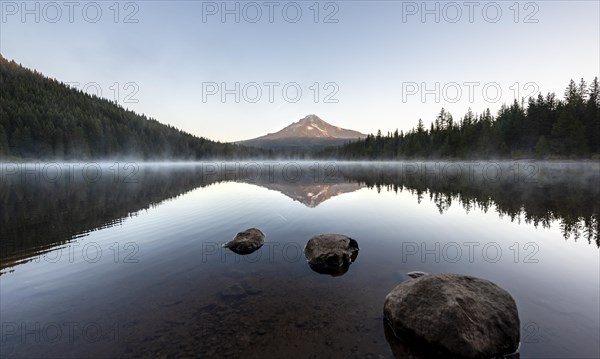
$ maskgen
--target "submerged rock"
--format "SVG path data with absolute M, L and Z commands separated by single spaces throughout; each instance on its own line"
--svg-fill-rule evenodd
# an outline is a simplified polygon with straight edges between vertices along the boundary
M 517 308 L 514 300 L 508 292 L 489 281 L 479 278 L 455 274 L 440 273 L 421 276 L 415 279 L 405 281 L 392 290 L 386 297 L 384 307 L 384 316 L 396 338 L 405 343 L 410 343 L 414 346 L 421 344 L 429 351 L 434 350 L 444 353 L 445 358 L 491 358 L 513 353 L 518 349 L 520 337 L 520 326 Z
M 242 282 L 241 284 L 247 294 L 252 295 L 258 295 L 262 293 L 262 289 L 259 288 L 248 282 Z
M 234 239 L 228 242 L 223 245 L 224 248 L 228 248 L 232 251 L 238 254 L 248 254 L 252 253 L 262 247 L 264 243 L 265 235 L 259 230 L 255 228 L 251 228 L 241 232 L 239 232 Z
M 311 268 L 315 271 L 322 274 L 329 274 L 333 276 L 337 276 L 342 275 L 347 272 L 350 264 L 356 260 L 359 248 L 356 240 L 340 234 L 323 234 L 312 237 L 308 242 L 304 250 L 305 256 Z
M 246 291 L 240 284 L 236 283 L 234 283 L 225 288 L 219 292 L 220 297 L 223 299 L 239 299 L 244 297 L 247 295 Z
M 223 289 L 219 291 L 218 295 L 221 299 L 226 300 L 238 300 L 246 297 L 250 295 L 258 295 L 262 293 L 262 289 L 256 287 L 246 281 L 236 282 L 227 282 L 223 283 Z

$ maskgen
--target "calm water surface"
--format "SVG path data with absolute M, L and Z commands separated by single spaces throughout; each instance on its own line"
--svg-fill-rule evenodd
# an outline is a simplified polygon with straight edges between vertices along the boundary
M 600 165 L 596 163 L 487 162 L 473 163 L 269 163 L 104 164 L 70 171 L 64 166 L 4 166 L 0 186 L 0 261 L 1 357 L 6 358 L 58 357 L 289 357 L 394 357 L 384 331 L 383 306 L 385 295 L 413 271 L 464 273 L 491 280 L 511 293 L 517 302 L 521 321 L 521 358 L 596 358 L 600 356 L 600 288 L 599 241 Z M 342 233 L 357 240 L 361 251 L 347 273 L 335 277 L 312 272 L 301 251 L 310 237 L 322 233 Z M 250 255 L 240 256 L 220 247 L 238 232 L 254 226 L 266 233 L 266 245 Z

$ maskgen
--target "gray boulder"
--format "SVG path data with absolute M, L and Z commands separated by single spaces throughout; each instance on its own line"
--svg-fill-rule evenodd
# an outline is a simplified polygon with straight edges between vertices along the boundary
M 305 256 L 308 261 L 310 267 L 315 271 L 322 274 L 328 274 L 334 276 L 342 275 L 347 272 L 350 264 L 356 260 L 359 248 L 356 240 L 340 234 L 323 234 L 312 237 L 308 242 L 304 250 Z
M 224 244 L 223 247 L 229 249 L 234 252 L 238 254 L 249 254 L 257 250 L 262 247 L 264 243 L 265 235 L 259 230 L 255 228 L 251 228 L 241 232 L 239 232 L 234 239 Z
M 384 316 L 395 336 L 405 343 L 418 343 L 427 348 L 442 353 L 449 358 L 483 358 L 487 359 L 514 353 L 519 348 L 520 334 L 520 323 L 515 301 L 508 292 L 489 281 L 474 277 L 455 274 L 440 273 L 425 275 L 401 283 L 386 296 L 384 307 Z

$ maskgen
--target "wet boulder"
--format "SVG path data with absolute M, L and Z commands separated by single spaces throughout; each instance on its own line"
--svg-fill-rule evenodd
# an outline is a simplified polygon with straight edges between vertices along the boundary
M 234 239 L 224 244 L 223 247 L 227 248 L 236 253 L 244 255 L 252 253 L 262 247 L 265 239 L 265 235 L 259 230 L 255 228 L 251 228 L 237 234 Z
M 340 234 L 323 234 L 312 237 L 308 242 L 304 250 L 305 256 L 311 268 L 315 271 L 322 274 L 328 274 L 334 276 L 342 275 L 348 271 L 350 264 L 356 260 L 359 248 L 356 240 Z
M 520 324 L 516 303 L 509 293 L 488 280 L 464 275 L 441 273 L 424 275 L 403 282 L 391 291 L 386 297 L 384 307 L 384 316 L 395 337 L 401 342 L 435 351 L 448 358 L 492 358 L 511 354 L 518 350 L 520 338 Z

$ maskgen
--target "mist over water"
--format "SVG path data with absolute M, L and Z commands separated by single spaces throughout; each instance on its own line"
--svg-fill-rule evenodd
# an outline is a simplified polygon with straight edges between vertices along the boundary
M 3 357 L 63 356 L 76 357 L 92 352 L 99 356 L 156 356 L 183 353 L 211 356 L 279 357 L 293 350 L 300 356 L 393 356 L 385 336 L 381 309 L 385 295 L 412 271 L 464 273 L 492 280 L 515 296 L 521 319 L 521 357 L 580 358 L 600 356 L 599 260 L 600 163 L 592 162 L 483 161 L 479 162 L 245 162 L 123 163 L 3 163 L 0 175 L 0 262 Z M 357 240 L 361 252 L 346 274 L 336 277 L 314 273 L 307 264 L 302 251 L 310 236 L 323 233 L 342 233 Z M 250 226 L 261 229 L 266 235 L 265 245 L 252 255 L 240 256 L 220 246 Z

